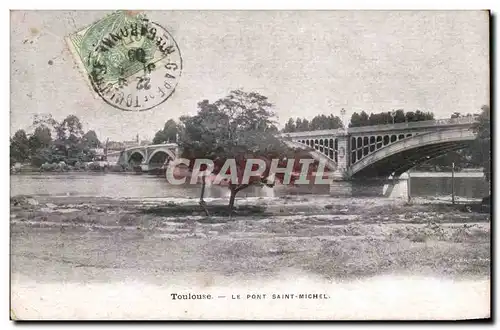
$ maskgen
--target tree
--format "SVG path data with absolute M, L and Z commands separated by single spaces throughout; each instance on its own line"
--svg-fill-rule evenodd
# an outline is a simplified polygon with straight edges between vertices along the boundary
M 207 99 L 197 104 L 199 109 L 197 115 L 181 117 L 181 124 L 180 145 L 183 150 L 182 157 L 190 159 L 189 167 L 193 170 L 196 159 L 200 158 L 211 159 L 214 163 L 213 174 L 227 175 L 231 168 L 223 168 L 228 159 L 234 159 L 238 180 L 229 179 L 223 182 L 230 191 L 229 209 L 233 210 L 236 196 L 238 192 L 252 185 L 259 184 L 273 184 L 265 183 L 268 178 L 265 173 L 259 176 L 251 177 L 248 183 L 241 182 L 241 176 L 249 159 L 259 158 L 268 163 L 270 159 L 284 157 L 287 149 L 281 141 L 275 137 L 276 129 L 274 122 L 274 114 L 271 110 L 272 105 L 265 96 L 253 92 L 247 93 L 237 89 L 227 96 L 211 104 Z M 206 178 L 202 176 L 202 188 L 200 200 L 200 204 L 204 205 L 203 196 Z M 295 128 L 295 121 L 291 118 L 287 129 Z M 279 180 L 279 175 L 274 177 L 274 180 Z M 202 171 L 207 167 L 201 167 Z
M 323 115 L 314 116 L 310 123 L 306 118 L 296 118 L 296 120 L 290 118 L 284 127 L 283 132 L 300 132 L 314 130 L 320 130 L 337 129 L 343 127 L 340 117 L 330 114 L 329 116 Z
M 300 128 L 300 131 L 310 131 L 310 124 L 308 120 L 304 118 L 302 121 L 302 124 Z
M 40 149 L 49 147 L 51 145 L 52 141 L 51 131 L 50 128 L 43 124 L 39 125 L 41 126 L 36 127 L 34 132 L 29 138 L 30 154 L 33 155 Z
M 360 125 L 358 126 L 365 126 L 369 125 L 369 119 L 368 114 L 364 111 L 363 110 L 360 114 Z
M 349 127 L 357 127 L 364 126 L 379 125 L 392 124 L 393 121 L 392 112 L 372 113 L 371 112 L 369 116 L 366 112 L 362 111 L 359 115 L 356 111 L 352 114 L 350 122 Z M 394 114 L 394 123 L 400 123 L 417 121 L 430 120 L 434 120 L 434 114 L 430 112 L 423 112 L 419 110 L 414 112 L 412 111 L 405 113 L 403 109 L 397 109 Z
M 85 145 L 80 142 L 82 142 L 83 132 L 83 126 L 80 121 L 79 118 L 74 115 L 68 115 L 62 122 L 55 125 L 55 128 L 57 137 L 54 143 L 54 149 L 61 159 L 78 158 L 81 154 Z M 71 162 L 76 162 L 76 159 L 72 159 Z M 87 149 L 89 148 L 85 146 Z
M 61 140 L 69 139 L 72 135 L 77 138 L 82 138 L 83 134 L 83 126 L 78 117 L 74 115 L 69 115 L 61 123 L 57 124 L 56 123 L 57 138 Z
M 16 162 L 24 162 L 29 159 L 29 141 L 26 134 L 25 130 L 19 129 L 21 130 L 16 131 L 14 135 L 10 140 L 10 163 L 12 164 Z
M 481 109 L 482 111 L 478 117 L 478 122 L 474 125 L 473 130 L 477 135 L 472 150 L 472 159 L 477 163 L 482 165 L 485 178 L 489 183 L 491 180 L 491 133 L 490 110 L 489 106 L 485 105 Z
M 91 146 L 87 142 L 89 141 L 95 145 L 98 141 L 97 136 L 93 140 L 95 132 L 91 133 L 86 137 L 91 139 L 90 140 L 84 139 L 83 125 L 77 116 L 73 115 L 69 115 L 61 123 L 55 122 L 54 125 L 56 133 L 56 138 L 51 147 L 53 153 L 51 158 L 53 162 L 63 161 L 72 165 L 78 162 L 82 162 L 91 161 L 94 157 L 95 153 L 91 150 Z
M 89 161 L 93 159 L 94 155 L 91 149 L 101 147 L 101 144 L 97 137 L 95 131 L 91 130 L 83 135 L 83 126 L 78 117 L 70 115 L 60 122 L 56 121 L 51 115 L 42 115 L 34 115 L 33 123 L 31 127 L 34 129 L 32 134 L 28 137 L 23 130 L 19 130 L 11 140 L 11 161 L 23 161 L 30 160 L 32 165 L 39 166 L 47 162 L 50 163 L 63 161 L 69 164 L 73 164 L 79 161 Z
M 102 145 L 97 136 L 96 132 L 93 130 L 89 130 L 88 132 L 83 135 L 82 139 L 84 143 L 85 144 L 90 148 L 101 148 Z
M 295 127 L 297 132 L 303 131 L 302 128 L 302 120 L 301 118 L 297 118 L 295 123 Z
M 34 117 L 32 127 L 36 128 L 41 126 L 42 127 L 48 127 L 51 132 L 51 136 L 56 136 L 56 129 L 59 124 L 50 114 L 35 114 Z
M 434 120 L 434 114 L 431 112 L 425 112 L 418 110 L 416 110 L 415 115 L 418 121 Z
M 216 140 L 215 150 L 219 159 L 224 161 L 230 158 L 238 159 L 237 164 L 242 165 L 247 157 L 268 157 L 270 153 L 274 152 L 283 148 L 281 143 L 274 135 L 274 130 L 275 114 L 271 110 L 272 105 L 266 97 L 255 92 L 247 93 L 240 90 L 236 90 L 231 92 L 227 97 L 218 100 L 214 104 L 221 115 L 225 127 L 218 131 L 220 134 Z M 229 182 L 228 186 L 231 193 L 230 195 L 229 208 L 233 210 L 236 194 L 254 183 L 245 184 L 234 182 Z
M 324 127 L 326 116 L 322 115 L 318 115 L 320 116 L 315 116 L 311 121 L 310 126 L 311 130 L 322 130 Z
M 407 122 L 411 122 L 418 121 L 415 113 L 416 112 L 410 111 L 406 113 L 406 116 Z
M 330 114 L 327 119 L 327 128 L 325 129 L 338 129 L 344 126 L 343 125 L 341 118 L 332 114 Z
M 40 167 L 41 166 L 45 163 L 49 163 L 57 162 L 63 160 L 63 159 L 55 155 L 54 150 L 49 147 L 45 147 L 47 148 L 42 148 L 33 153 L 31 157 L 31 164 L 34 166 Z
M 354 112 L 351 117 L 350 122 L 348 126 L 351 127 L 359 127 L 360 125 L 361 120 L 360 115 L 356 112 Z
M 286 124 L 283 130 L 283 132 L 294 132 L 296 131 L 296 127 L 295 122 L 293 119 L 294 118 L 290 118 Z
M 177 142 L 177 137 L 179 129 L 177 124 L 174 120 L 170 119 L 165 124 L 163 129 L 156 132 L 155 136 L 153 140 L 153 144 L 160 144 L 165 142 L 169 143 L 173 143 Z
M 397 111 L 396 109 L 394 120 L 395 123 L 403 123 L 407 121 L 406 114 L 405 116 L 405 111 L 402 109 L 398 109 Z M 392 120 L 392 117 L 391 118 Z

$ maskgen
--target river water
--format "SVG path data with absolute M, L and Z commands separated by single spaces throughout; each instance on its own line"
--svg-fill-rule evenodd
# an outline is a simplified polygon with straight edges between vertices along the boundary
M 169 185 L 163 177 L 141 174 L 107 173 L 25 173 L 10 176 L 11 182 L 11 197 L 20 194 L 38 196 L 72 196 L 126 198 L 198 198 L 200 191 L 200 185 L 183 185 L 179 186 Z M 414 173 L 411 179 L 411 196 L 450 196 L 452 189 L 452 177 L 446 173 L 433 173 L 428 175 L 424 173 Z M 328 194 L 330 188 L 326 185 L 303 187 L 282 187 L 270 188 L 250 187 L 238 193 L 238 198 L 251 197 L 277 197 L 286 195 L 305 194 L 316 194 L 321 195 Z M 455 196 L 470 198 L 481 198 L 489 194 L 489 187 L 484 178 L 476 173 L 472 174 L 461 173 L 460 177 L 455 177 Z M 229 197 L 229 192 L 227 188 L 218 186 L 209 186 L 206 190 L 205 198 L 220 198 Z

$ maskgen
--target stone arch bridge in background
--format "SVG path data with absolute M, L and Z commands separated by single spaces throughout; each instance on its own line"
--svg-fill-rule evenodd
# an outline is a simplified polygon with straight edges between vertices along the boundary
M 113 153 L 108 153 L 108 158 L 117 157 L 117 164 L 131 168 L 136 168 L 140 167 L 143 172 L 160 168 L 170 160 L 177 158 L 179 154 L 178 145 L 175 143 L 166 143 L 164 144 L 159 144 L 142 146 L 132 147 Z

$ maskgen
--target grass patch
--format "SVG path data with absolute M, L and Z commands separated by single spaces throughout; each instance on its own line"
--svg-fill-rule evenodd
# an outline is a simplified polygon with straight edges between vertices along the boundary
M 194 204 L 184 205 L 168 204 L 166 205 L 145 208 L 141 208 L 138 212 L 146 214 L 150 214 L 158 216 L 184 216 L 188 215 L 197 216 L 206 216 L 204 209 L 200 205 Z M 244 216 L 260 216 L 262 217 L 271 215 L 271 213 L 267 212 L 265 206 L 251 205 L 236 206 L 232 214 L 233 217 Z M 227 205 L 207 205 L 206 208 L 211 216 L 230 216 L 230 211 Z M 208 218 L 206 222 L 211 223 Z
M 461 274 L 465 273 L 484 274 L 489 274 L 489 243 L 469 245 L 438 243 L 429 243 L 424 244 L 407 240 L 395 244 L 389 240 L 381 239 L 371 239 L 367 238 L 360 240 L 355 240 L 346 239 L 324 242 L 315 255 L 301 261 L 306 262 L 302 267 L 307 270 L 329 275 L 328 277 L 337 278 L 362 277 L 402 271 L 407 272 L 449 274 Z M 413 238 L 418 240 L 417 235 Z

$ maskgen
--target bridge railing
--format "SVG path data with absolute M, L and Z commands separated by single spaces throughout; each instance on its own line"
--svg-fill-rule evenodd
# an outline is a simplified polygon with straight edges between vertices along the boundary
M 441 119 L 424 121 L 410 122 L 381 125 L 368 126 L 356 127 L 347 128 L 349 133 L 356 133 L 370 131 L 395 130 L 417 128 L 438 127 L 445 126 L 462 125 L 466 125 L 474 123 L 478 119 L 474 116 L 465 116 L 467 117 L 462 117 L 445 119 Z
M 294 132 L 282 133 L 281 132 L 280 137 L 284 138 L 305 137 L 311 137 L 323 135 L 340 135 L 347 132 L 343 129 L 332 129 L 330 130 L 318 130 L 312 131 Z
M 418 128 L 438 127 L 458 125 L 469 125 L 477 121 L 477 116 L 465 116 L 467 117 L 462 117 L 446 119 L 442 119 L 423 121 L 378 125 L 355 127 L 348 128 L 347 133 L 354 133 L 378 131 L 395 130 Z M 283 133 L 279 134 L 283 138 L 303 138 L 328 135 L 341 135 L 346 133 L 346 130 L 340 129 L 334 129 L 330 130 L 321 130 L 297 132 Z

